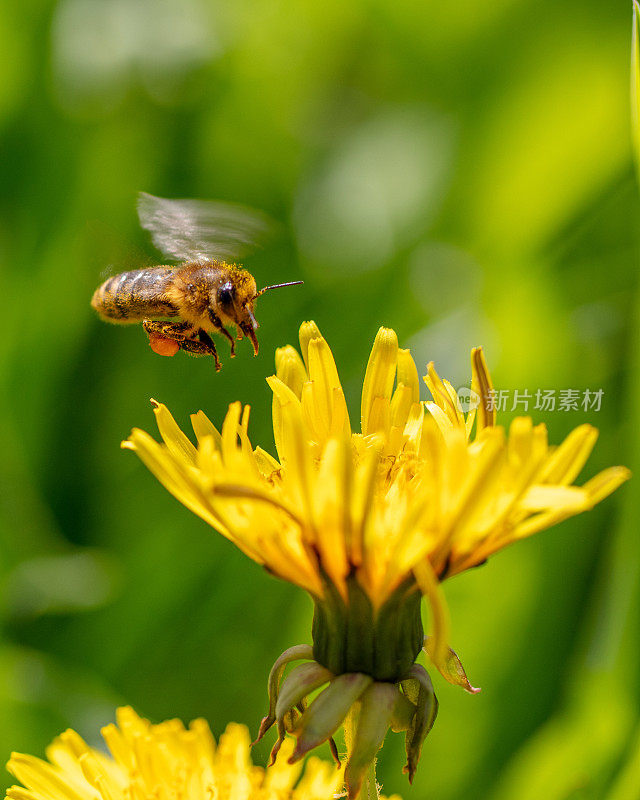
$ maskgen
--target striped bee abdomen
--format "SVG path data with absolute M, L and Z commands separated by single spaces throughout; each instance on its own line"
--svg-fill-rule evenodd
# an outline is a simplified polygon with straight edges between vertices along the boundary
M 137 322 L 145 318 L 158 317 L 173 317 L 178 315 L 177 309 L 166 299 L 166 290 L 175 274 L 175 270 L 165 267 L 155 267 L 125 272 L 110 278 L 97 288 L 90 304 L 103 318 L 116 322 Z

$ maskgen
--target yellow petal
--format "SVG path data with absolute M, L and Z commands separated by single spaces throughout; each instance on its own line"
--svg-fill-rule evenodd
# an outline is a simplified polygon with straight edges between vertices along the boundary
M 407 386 L 411 391 L 412 402 L 417 403 L 420 399 L 420 389 L 419 378 L 417 368 L 409 349 L 400 349 L 399 347 L 397 357 L 397 384 Z
M 90 751 L 80 757 L 79 762 L 82 768 L 82 772 L 85 779 L 99 794 L 101 800 L 120 800 L 121 796 L 121 790 L 117 783 L 109 781 L 107 776 L 103 770 L 101 761 Z
M 437 578 L 430 564 L 426 559 L 413 566 L 413 572 L 420 590 L 429 602 L 431 613 L 431 635 L 433 643 L 432 659 L 439 668 L 445 669 L 449 650 L 448 644 L 449 636 L 449 616 L 445 600 Z
M 221 434 L 201 409 L 196 414 L 192 414 L 190 418 L 195 435 L 199 444 L 207 437 L 212 437 L 215 444 L 216 449 L 221 450 Z
M 266 451 L 260 447 L 257 447 L 254 452 L 257 464 L 263 476 L 268 478 L 275 472 L 277 472 L 280 468 L 280 463 Z
M 557 524 L 558 524 L 585 509 L 572 510 L 564 507 L 541 512 L 529 517 L 491 545 L 486 554 L 487 556 L 515 541 L 529 537 L 539 532 Z
M 221 441 L 222 453 L 225 465 L 230 468 L 242 468 L 244 460 L 241 455 L 241 449 L 238 442 L 242 407 L 239 402 L 231 403 L 224 420 L 222 428 Z
M 375 431 L 378 428 L 370 429 L 369 420 L 374 403 L 380 409 L 380 399 L 390 402 L 395 377 L 398 354 L 398 343 L 396 334 L 393 330 L 381 327 L 376 336 L 369 359 L 363 385 L 361 408 L 361 425 L 363 436 Z
M 278 753 L 275 761 L 270 767 L 265 778 L 265 788 L 268 788 L 274 794 L 276 798 L 282 796 L 287 797 L 289 791 L 293 786 L 302 770 L 302 763 L 293 765 L 289 765 L 287 761 L 293 753 L 294 745 L 292 739 L 286 739 Z
M 330 763 L 315 757 L 307 759 L 305 772 L 294 793 L 294 800 L 326 800 L 339 796 L 344 780 L 344 767 L 338 770 Z
M 378 434 L 388 435 L 390 425 L 390 403 L 387 397 L 378 396 L 373 398 L 373 401 L 370 407 L 367 423 L 367 436 Z
M 504 459 L 504 435 L 501 428 L 487 429 L 480 448 L 469 462 L 466 479 L 459 490 L 454 513 L 449 524 L 452 557 L 458 558 L 473 551 L 486 534 L 481 522 L 489 507 L 494 504 L 501 476 L 501 469 Z M 446 549 L 446 538 L 445 547 L 437 551 L 441 558 L 443 554 L 442 549 Z
M 308 522 L 313 526 L 313 508 L 310 490 L 310 485 L 312 474 L 312 466 L 307 441 L 304 434 L 301 404 L 290 389 L 274 376 L 267 379 L 272 390 L 280 405 L 282 420 L 282 432 L 281 441 L 277 444 L 279 457 L 285 471 L 285 479 L 296 495 L 295 500 L 301 504 Z
M 571 483 L 577 476 L 586 462 L 598 438 L 598 430 L 591 425 L 585 424 L 573 430 L 552 454 L 543 468 L 540 478 L 543 482 L 566 484 Z
M 316 545 L 319 551 L 324 568 L 336 587 L 343 591 L 346 598 L 346 586 L 344 582 L 350 568 L 347 556 L 347 543 L 352 539 L 351 518 L 348 500 L 352 493 L 353 478 L 350 448 L 345 447 L 344 439 L 332 439 L 327 442 L 317 473 L 313 493 L 313 499 L 315 510 L 314 516 L 318 526 L 319 533 Z
M 441 407 L 441 406 L 436 403 L 428 400 L 425 404 L 426 409 L 431 415 L 439 428 L 443 433 L 447 433 L 453 429 L 453 424 L 450 418 Z
M 477 410 L 477 428 L 479 433 L 485 428 L 495 425 L 496 417 L 495 403 L 492 398 L 493 386 L 481 346 L 472 349 L 471 355 L 472 367 L 472 390 L 476 392 L 479 396 L 480 400 Z
M 382 450 L 382 442 L 372 439 L 368 444 L 358 464 L 354 478 L 354 487 L 351 501 L 352 515 L 352 536 L 350 546 L 350 559 L 352 564 L 359 567 L 362 562 L 364 531 L 373 508 L 378 469 Z
M 510 458 L 515 465 L 519 465 L 527 463 L 531 457 L 533 442 L 533 423 L 531 417 L 516 417 L 512 422 L 509 428 L 508 448 Z
M 615 466 L 604 470 L 594 477 L 585 483 L 582 489 L 588 493 L 591 505 L 595 505 L 615 491 L 618 487 L 631 478 L 631 471 L 625 467 L 619 466 Z
M 196 457 L 196 448 L 178 426 L 173 417 L 166 406 L 153 400 L 154 412 L 159 431 L 168 449 L 176 459 L 183 459 L 189 463 L 195 463 Z
M 245 484 L 221 483 L 217 483 L 212 489 L 213 494 L 217 497 L 242 500 L 247 499 L 260 503 L 264 503 L 280 510 L 287 514 L 295 524 L 301 527 L 303 522 L 293 509 L 267 490 L 256 486 L 254 487 Z
M 46 762 L 32 756 L 13 752 L 7 766 L 8 771 L 32 791 L 53 800 L 85 800 L 92 795 L 98 800 L 99 794 L 87 786 L 84 792 L 77 788 L 59 772 Z
M 342 437 L 349 440 L 351 436 L 351 430 L 350 423 L 345 396 L 341 387 L 337 387 L 333 389 L 332 398 L 332 410 L 331 415 L 332 419 L 332 423 L 330 431 L 330 436 L 335 437 Z
M 588 492 L 582 488 L 576 487 L 537 485 L 529 488 L 521 500 L 519 506 L 529 512 L 555 509 L 577 513 L 590 507 Z
M 413 395 L 411 388 L 403 384 L 398 384 L 390 403 L 390 424 L 404 431 L 412 405 L 414 404 Z
M 462 415 L 457 397 L 453 391 L 451 385 L 446 385 L 438 374 L 433 363 L 431 361 L 427 366 L 427 375 L 423 378 L 433 398 L 434 403 L 442 410 L 452 425 L 458 425 L 462 423 Z
M 288 403 L 296 404 L 301 411 L 300 400 L 288 386 L 275 376 L 267 377 L 267 382 L 273 393 L 272 410 L 274 439 L 279 458 L 282 463 L 283 459 L 283 454 L 285 447 L 285 433 L 283 425 L 282 406 Z
M 336 390 L 342 391 L 338 374 L 331 351 L 325 340 L 316 338 L 310 341 L 308 347 L 309 380 L 306 384 L 303 393 L 303 406 L 305 418 L 309 419 L 312 428 L 318 435 L 320 443 L 324 443 L 333 427 L 333 416 L 334 394 Z
M 276 349 L 275 361 L 277 377 L 290 388 L 297 397 L 301 398 L 302 387 L 307 378 L 307 374 L 304 363 L 295 348 L 290 345 Z
M 425 415 L 423 404 L 419 402 L 413 404 L 410 408 L 403 434 L 405 441 L 405 451 L 418 454 L 420 448 Z
M 308 351 L 310 342 L 317 339 L 323 339 L 322 335 L 318 327 L 314 321 L 308 321 L 301 324 L 299 331 L 299 339 L 302 355 L 307 371 L 309 370 L 309 366 Z
M 42 796 L 26 790 L 18 786 L 13 786 L 6 790 L 6 797 L 12 800 L 43 800 Z
M 442 379 L 442 383 L 449 397 L 451 403 L 451 407 L 454 409 L 456 421 L 458 425 L 462 425 L 465 422 L 459 397 L 455 389 L 447 379 Z

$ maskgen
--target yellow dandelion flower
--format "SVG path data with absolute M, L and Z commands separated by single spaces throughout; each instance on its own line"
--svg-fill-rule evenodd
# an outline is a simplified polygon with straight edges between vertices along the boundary
M 47 749 L 47 761 L 28 755 L 13 753 L 7 767 L 12 775 L 24 785 L 9 788 L 6 797 L 10 800 L 157 800 L 161 798 L 182 800 L 332 800 L 343 787 L 343 771 L 317 758 L 309 758 L 303 776 L 301 765 L 292 766 L 287 761 L 291 746 L 266 770 L 252 764 L 249 753 L 250 741 L 246 727 L 235 723 L 229 724 L 217 743 L 204 719 L 194 720 L 187 728 L 177 719 L 154 724 L 142 719 L 129 706 L 117 710 L 117 723 L 106 726 L 102 732 L 111 756 L 92 748 L 72 729 L 62 733 Z
M 249 408 L 233 403 L 219 432 L 201 411 L 192 417 L 197 446 L 182 432 L 164 405 L 153 404 L 163 445 L 139 429 L 122 445 L 133 450 L 173 495 L 272 573 L 307 590 L 314 600 L 313 648 L 287 651 L 271 673 L 271 708 L 261 732 L 277 721 L 281 739 L 289 729 L 299 738 L 294 759 L 333 734 L 357 699 L 361 719 L 384 698 L 386 726 L 378 726 L 372 741 L 354 734 L 360 753 L 375 751 L 388 726 L 407 731 L 407 770 L 412 777 L 423 740 L 435 717 L 437 705 L 427 673 L 414 663 L 422 647 L 446 679 L 473 692 L 457 656 L 448 646 L 448 617 L 440 586 L 443 579 L 480 564 L 503 547 L 595 506 L 630 476 L 626 467 L 611 467 L 580 486 L 573 484 L 596 442 L 597 430 L 588 424 L 576 428 L 558 448 L 548 446 L 546 426 L 518 416 L 506 430 L 498 425 L 491 405 L 492 385 L 481 348 L 472 350 L 472 396 L 478 399 L 477 407 L 464 414 L 456 390 L 429 365 L 424 379 L 433 400 L 421 403 L 418 371 L 409 350 L 399 348 L 395 331 L 381 327 L 374 342 L 362 386 L 360 432 L 354 432 L 332 352 L 313 321 L 300 326 L 300 354 L 291 345 L 276 351 L 276 374 L 267 379 L 273 394 L 273 427 L 277 459 L 261 448 L 253 448 L 248 437 Z M 295 704 L 326 682 L 330 684 L 297 721 Z M 346 774 L 352 796 L 362 775 L 353 765 L 363 761 L 354 750 Z M 431 636 L 424 639 L 420 613 L 421 596 L 427 597 L 431 610 Z M 285 665 L 296 657 L 314 660 L 293 670 L 280 689 Z M 402 704 L 409 698 L 413 711 Z

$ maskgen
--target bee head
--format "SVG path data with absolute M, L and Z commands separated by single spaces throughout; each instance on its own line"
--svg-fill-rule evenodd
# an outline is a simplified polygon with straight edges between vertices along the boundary
M 257 294 L 255 279 L 245 270 L 237 270 L 214 289 L 214 295 L 211 299 L 211 306 L 223 322 L 229 321 L 237 326 L 240 332 L 252 341 L 254 354 L 258 354 L 258 343 L 255 331 L 258 325 L 253 312 L 253 304 Z

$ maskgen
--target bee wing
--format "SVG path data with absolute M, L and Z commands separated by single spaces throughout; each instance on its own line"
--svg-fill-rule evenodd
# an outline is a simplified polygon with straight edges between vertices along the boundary
M 230 260 L 238 259 L 265 242 L 273 229 L 273 224 L 267 216 L 258 211 L 239 205 L 213 201 L 167 199 L 140 192 L 138 199 L 138 213 L 141 226 L 150 232 L 153 243 L 167 258 L 179 261 L 206 261 L 211 259 Z

